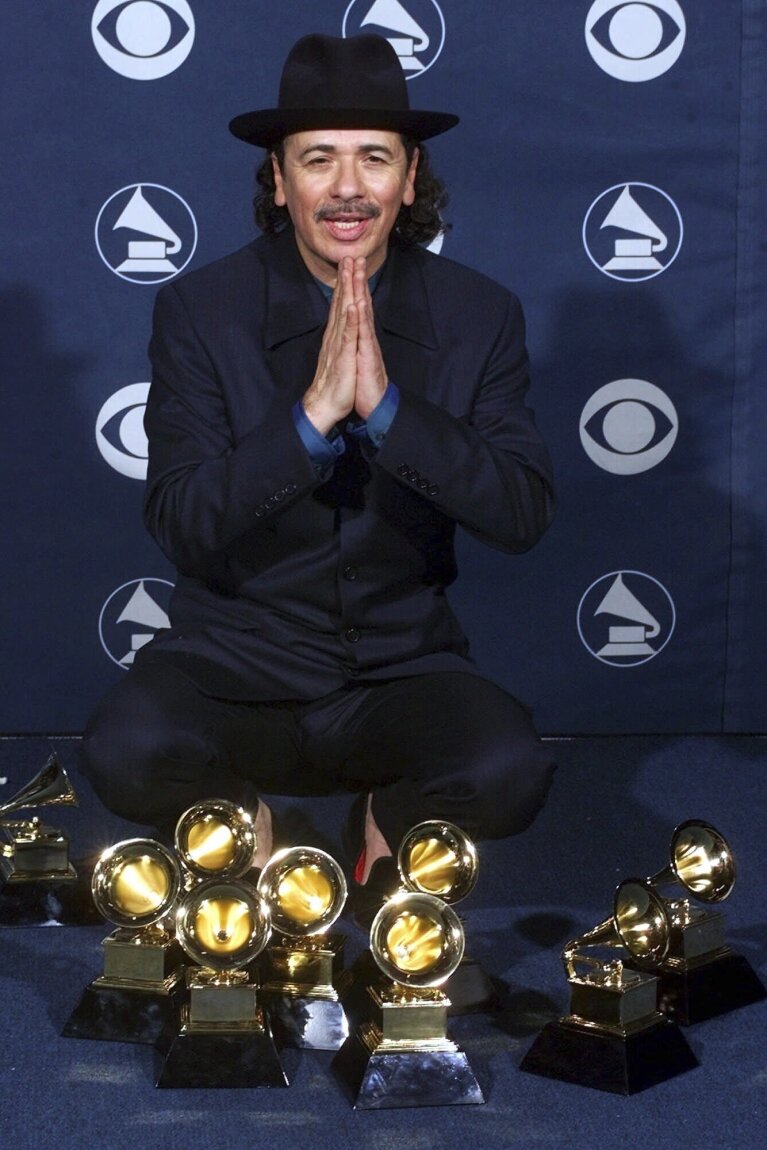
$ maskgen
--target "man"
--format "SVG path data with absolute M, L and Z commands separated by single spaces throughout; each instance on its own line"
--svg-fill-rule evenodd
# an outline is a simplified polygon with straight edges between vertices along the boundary
M 523 831 L 543 803 L 553 767 L 524 707 L 478 673 L 444 592 L 456 575 L 453 540 L 456 523 L 489 544 L 510 552 L 524 552 L 543 534 L 554 512 L 549 460 L 523 399 L 529 383 L 520 305 L 504 288 L 419 246 L 439 233 L 443 189 L 431 174 L 422 142 L 458 123 L 449 113 L 411 111 L 398 57 L 385 39 L 367 34 L 346 40 L 311 34 L 295 44 L 284 66 L 278 107 L 239 116 L 229 125 L 237 137 L 268 150 L 257 213 L 266 233 L 245 248 L 160 290 L 150 351 L 154 372 L 145 421 L 150 447 L 145 511 L 148 528 L 179 571 L 168 629 L 141 651 L 125 680 L 106 697 L 83 739 L 85 771 L 108 807 L 135 821 L 169 826 L 190 803 L 206 797 L 231 798 L 255 812 L 261 866 L 275 843 L 271 812 L 259 794 L 357 793 L 345 835 L 356 886 L 379 896 L 396 884 L 392 856 L 407 828 L 427 817 L 452 820 L 477 838 Z

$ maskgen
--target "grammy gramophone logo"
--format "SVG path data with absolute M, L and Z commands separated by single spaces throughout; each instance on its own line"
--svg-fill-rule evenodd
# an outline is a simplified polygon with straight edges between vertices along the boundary
M 653 659 L 668 643 L 675 627 L 675 610 L 673 600 L 663 585 L 649 575 L 635 571 L 615 571 L 596 580 L 585 592 L 579 604 L 577 622 L 580 638 L 591 654 L 601 661 L 614 666 L 635 666 Z
M 593 201 L 585 216 L 582 231 L 583 244 L 590 260 L 602 272 L 611 278 L 632 282 L 650 279 L 662 273 L 673 263 L 680 251 L 683 237 L 683 221 L 678 207 L 667 193 L 652 185 L 639 182 L 627 182 L 609 187 Z
M 156 284 L 172 278 L 184 269 L 192 258 L 197 244 L 197 224 L 190 207 L 182 197 L 167 187 L 150 183 L 139 183 L 122 188 L 110 196 L 99 211 L 95 227 L 95 241 L 101 260 L 119 277 L 134 283 Z
M 352 0 L 345 11 L 342 27 L 342 36 L 349 37 L 365 32 L 374 32 L 385 37 L 395 49 L 407 80 L 421 75 L 433 65 L 441 53 L 445 39 L 445 21 L 437 0 Z
M 152 640 L 158 631 L 171 627 L 168 614 L 170 597 L 174 585 L 167 580 L 154 578 L 142 578 L 124 583 L 109 595 L 102 608 L 99 617 L 99 636 L 103 649 L 110 659 L 126 670 L 131 666 L 139 649 Z

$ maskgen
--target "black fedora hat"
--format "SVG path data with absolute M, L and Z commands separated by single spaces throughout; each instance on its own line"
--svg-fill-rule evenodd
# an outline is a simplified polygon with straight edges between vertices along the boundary
M 300 39 L 291 49 L 283 68 L 277 108 L 245 113 L 234 118 L 228 126 L 235 136 L 253 145 L 270 148 L 286 135 L 305 130 L 337 128 L 365 128 L 396 131 L 417 140 L 427 139 L 446 131 L 458 123 L 458 117 L 453 114 L 410 109 L 406 81 L 396 53 L 386 38 L 373 34 L 342 38 L 312 33 Z

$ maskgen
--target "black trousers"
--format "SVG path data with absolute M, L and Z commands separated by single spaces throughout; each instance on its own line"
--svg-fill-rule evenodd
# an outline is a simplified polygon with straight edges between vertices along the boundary
M 394 854 L 405 831 L 426 818 L 453 821 L 475 839 L 503 837 L 525 830 L 545 802 L 554 767 L 548 748 L 538 738 L 527 711 L 503 689 L 474 675 L 452 671 L 345 688 L 312 702 L 246 703 L 208 697 L 175 668 L 156 662 L 136 666 L 103 700 L 84 733 L 82 768 L 107 809 L 136 822 L 166 826 L 197 800 L 226 797 L 255 812 L 258 794 L 323 795 L 339 792 L 373 792 L 373 815 Z

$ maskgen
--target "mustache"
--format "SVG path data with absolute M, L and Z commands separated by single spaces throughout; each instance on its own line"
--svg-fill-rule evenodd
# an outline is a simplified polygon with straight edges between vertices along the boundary
M 319 207 L 314 213 L 315 221 L 338 218 L 353 215 L 365 218 L 377 218 L 381 211 L 377 205 L 359 200 L 349 200 Z

